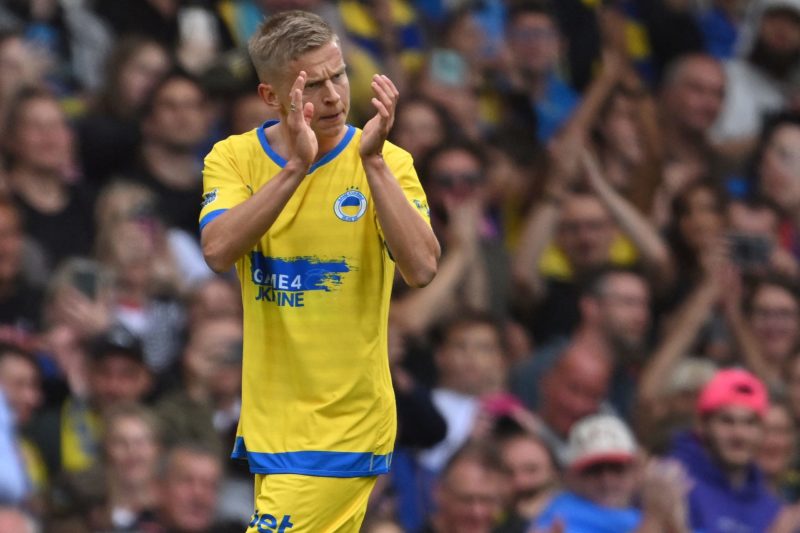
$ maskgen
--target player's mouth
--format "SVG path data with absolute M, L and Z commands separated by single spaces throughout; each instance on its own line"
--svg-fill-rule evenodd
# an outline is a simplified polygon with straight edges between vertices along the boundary
M 324 116 L 320 116 L 320 121 L 329 122 L 335 121 L 340 119 L 342 115 L 342 111 L 340 111 L 333 114 L 325 115 Z

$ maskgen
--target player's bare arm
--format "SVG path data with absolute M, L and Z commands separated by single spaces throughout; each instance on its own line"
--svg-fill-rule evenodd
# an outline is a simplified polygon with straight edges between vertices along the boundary
M 381 151 L 394 121 L 399 92 L 389 78 L 383 75 L 375 75 L 371 85 L 375 95 L 371 101 L 377 112 L 364 126 L 359 151 L 374 201 L 377 215 L 385 236 L 386 242 L 405 281 L 411 286 L 420 287 L 427 285 L 435 275 L 441 250 L 439 244 L 431 228 L 407 200 L 397 180 L 381 156 Z
M 302 96 L 307 74 L 301 71 L 290 89 L 290 105 L 288 110 L 282 110 L 287 153 L 287 164 L 277 175 L 248 199 L 217 217 L 204 228 L 201 237 L 201 244 L 205 259 L 210 268 L 216 272 L 227 272 L 238 259 L 248 252 L 271 227 L 305 176 L 317 155 L 318 147 L 316 136 L 310 126 L 313 109 L 313 103 L 302 104 Z

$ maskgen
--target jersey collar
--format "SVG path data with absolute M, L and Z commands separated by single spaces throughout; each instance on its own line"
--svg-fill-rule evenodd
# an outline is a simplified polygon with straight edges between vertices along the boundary
M 310 168 L 307 174 L 311 174 L 319 167 L 331 161 L 341 153 L 347 146 L 355 134 L 356 128 L 350 124 L 346 124 L 346 133 L 336 146 L 313 164 Z M 286 165 L 287 161 L 274 151 L 268 141 L 265 130 L 279 123 L 277 120 L 268 120 L 257 128 L 257 136 L 264 151 L 268 157 L 280 167 L 282 168 Z

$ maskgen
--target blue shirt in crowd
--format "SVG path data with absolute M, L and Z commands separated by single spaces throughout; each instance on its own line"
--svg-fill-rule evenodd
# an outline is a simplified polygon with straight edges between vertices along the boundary
M 610 508 L 598 505 L 571 492 L 564 492 L 554 498 L 536 521 L 534 530 L 542 529 L 547 530 L 557 518 L 565 525 L 564 533 L 625 533 L 634 531 L 639 525 L 641 518 L 641 512 L 634 508 Z

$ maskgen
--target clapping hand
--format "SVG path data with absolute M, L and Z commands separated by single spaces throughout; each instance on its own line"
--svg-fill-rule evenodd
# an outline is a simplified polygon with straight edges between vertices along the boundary
M 387 76 L 375 74 L 371 85 L 375 96 L 371 101 L 377 112 L 364 126 L 359 149 L 360 156 L 363 158 L 371 156 L 380 155 L 385 141 L 394 123 L 396 107 L 399 96 L 399 92 L 393 83 Z
M 286 122 L 289 133 L 290 147 L 290 160 L 294 160 L 306 168 L 310 167 L 317 156 L 318 150 L 318 142 L 315 134 L 310 125 L 314 111 L 314 105 L 310 102 L 303 104 L 302 98 L 307 76 L 306 71 L 301 71 L 290 90 L 290 107 L 288 111 Z

